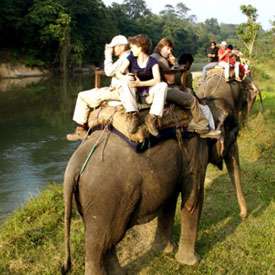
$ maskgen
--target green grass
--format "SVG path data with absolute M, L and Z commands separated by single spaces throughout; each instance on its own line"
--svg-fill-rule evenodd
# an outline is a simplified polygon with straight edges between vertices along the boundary
M 257 110 L 257 103 L 246 127 L 241 131 L 239 139 L 242 173 L 242 181 L 249 212 L 248 218 L 242 222 L 239 217 L 239 211 L 234 190 L 225 171 L 219 171 L 210 165 L 207 174 L 205 200 L 200 226 L 197 244 L 197 251 L 203 259 L 196 267 L 180 266 L 175 260 L 173 255 L 145 252 L 131 262 L 125 255 L 138 247 L 138 233 L 128 234 L 119 248 L 119 255 L 130 274 L 275 274 L 275 205 L 274 201 L 275 189 L 275 95 L 275 88 L 267 85 L 275 82 L 275 75 L 270 72 L 270 80 L 258 78 L 259 84 L 263 91 L 265 109 L 263 114 L 259 114 Z M 62 187 L 57 184 L 51 184 L 47 189 L 8 218 L 0 230 L 0 274 L 58 274 L 63 258 L 63 206 Z M 72 242 L 73 274 L 84 274 L 84 246 L 83 236 L 84 232 L 82 221 L 74 211 L 72 226 Z M 180 229 L 179 212 L 177 211 L 173 237 L 174 241 L 178 242 Z M 143 253 L 145 250 L 141 245 L 140 249 Z M 149 238 L 149 234 L 142 234 Z

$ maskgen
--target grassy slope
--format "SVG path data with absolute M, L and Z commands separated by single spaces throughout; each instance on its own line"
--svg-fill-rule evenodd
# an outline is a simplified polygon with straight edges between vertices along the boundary
M 258 78 L 258 82 L 263 91 L 265 108 L 264 114 L 257 115 L 257 104 L 246 128 L 242 130 L 239 140 L 244 191 L 246 196 L 250 215 L 246 221 L 241 222 L 238 215 L 238 208 L 234 190 L 225 171 L 220 172 L 213 167 L 209 167 L 207 178 L 205 200 L 197 244 L 197 251 L 202 256 L 202 260 L 198 266 L 194 267 L 179 266 L 172 255 L 148 254 L 140 260 L 129 265 L 130 274 L 136 273 L 147 274 L 275 274 L 275 205 L 274 201 L 275 187 L 275 144 L 274 140 L 275 132 L 275 88 L 270 84 L 275 82 L 275 73 L 270 73 L 269 77 L 263 76 Z M 13 214 L 0 229 L 0 274 L 58 274 L 59 268 L 63 258 L 63 212 L 62 189 L 61 185 L 51 185 L 39 196 Z M 72 227 L 73 274 L 83 274 L 84 267 L 83 226 L 77 214 L 75 214 Z M 174 228 L 174 240 L 178 241 L 180 232 L 179 213 L 177 213 L 176 222 Z

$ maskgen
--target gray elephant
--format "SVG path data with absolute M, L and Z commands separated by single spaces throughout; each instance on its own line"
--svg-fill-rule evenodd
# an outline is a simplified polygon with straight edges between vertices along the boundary
M 221 169 L 222 169 L 223 160 L 226 165 L 231 181 L 235 187 L 238 202 L 240 210 L 241 219 L 247 217 L 247 210 L 246 201 L 242 190 L 240 172 L 239 153 L 237 139 L 241 124 L 251 110 L 257 96 L 260 95 L 260 91 L 254 83 L 251 77 L 247 77 L 240 83 L 235 81 L 228 83 L 225 81 L 222 71 L 219 73 L 210 74 L 206 81 L 204 81 L 197 91 L 197 96 L 202 100 L 206 100 L 213 113 L 217 129 L 221 129 L 224 137 L 214 144 L 210 142 L 209 147 L 210 152 L 209 157 L 209 161 Z
M 73 195 L 77 203 L 78 210 L 82 217 L 85 225 L 85 245 L 86 249 L 85 268 L 85 274 L 106 274 L 109 267 L 120 270 L 115 253 L 115 246 L 123 237 L 126 231 L 134 225 L 145 223 L 158 216 L 158 227 L 155 244 L 167 251 L 171 251 L 172 247 L 171 238 L 171 230 L 173 223 L 177 198 L 180 193 L 182 197 L 181 214 L 181 235 L 175 260 L 183 264 L 193 265 L 198 262 L 198 257 L 195 251 L 199 220 L 203 202 L 205 172 L 209 161 L 221 168 L 223 160 L 226 163 L 231 180 L 235 184 L 241 217 L 247 217 L 247 208 L 241 187 L 238 149 L 236 140 L 239 129 L 239 113 L 243 111 L 245 99 L 250 92 L 256 89 L 252 81 L 248 79 L 243 83 L 225 83 L 221 77 L 214 76 L 199 88 L 198 95 L 202 98 L 206 98 L 213 112 L 218 128 L 222 129 L 224 134 L 224 141 L 214 143 L 195 136 L 189 139 L 183 139 L 181 145 L 174 139 L 164 141 L 142 154 L 137 154 L 118 136 L 100 131 L 94 132 L 87 141 L 80 145 L 71 158 L 66 169 L 64 181 L 65 223 L 65 248 L 66 256 L 62 274 L 69 272 L 71 262 L 70 249 L 70 225 Z M 85 170 L 81 174 L 82 166 L 91 152 L 92 155 Z
M 155 244 L 167 251 L 172 250 L 171 234 L 177 199 L 180 192 L 182 196 L 181 215 L 181 235 L 176 256 L 177 261 L 184 264 L 192 265 L 198 262 L 198 257 L 195 252 L 195 245 L 197 237 L 198 225 L 203 202 L 203 198 L 205 174 L 208 161 L 208 148 L 207 141 L 196 136 L 190 139 L 184 139 L 181 147 L 175 139 L 166 140 L 141 154 L 137 154 L 128 144 L 119 137 L 113 134 L 96 131 L 91 135 L 89 139 L 79 146 L 72 156 L 66 168 L 64 182 L 65 218 L 65 244 L 66 258 L 62 271 L 64 275 L 70 268 L 70 225 L 73 194 L 77 203 L 78 210 L 82 217 L 85 225 L 85 248 L 86 252 L 85 265 L 85 275 L 95 274 L 97 275 L 109 273 L 108 267 L 119 269 L 119 265 L 115 255 L 115 246 L 123 237 L 128 229 L 137 224 L 143 224 L 158 216 L 158 226 Z M 80 171 L 90 151 L 93 153 L 84 172 L 80 175 Z M 98 144 L 94 151 L 94 144 Z

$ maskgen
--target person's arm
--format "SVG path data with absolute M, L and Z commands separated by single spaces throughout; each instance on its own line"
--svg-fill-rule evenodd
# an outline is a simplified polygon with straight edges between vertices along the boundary
M 125 74 L 130 64 L 130 61 L 127 59 L 125 59 L 125 60 L 120 67 L 116 72 L 116 74 L 115 74 L 118 79 L 123 79 L 125 78 Z
M 213 56 L 212 52 L 210 48 L 207 48 L 207 56 L 208 58 L 212 58 Z
M 210 58 L 214 58 L 215 57 L 215 53 L 214 55 L 210 49 L 208 49 L 208 52 L 207 57 Z
M 226 55 L 229 55 L 227 54 L 231 51 L 227 49 L 223 52 L 225 53 L 221 53 L 220 50 L 218 54 L 219 60 L 219 61 L 223 59 Z
M 136 80 L 132 81 L 130 81 L 129 85 L 131 88 L 140 87 L 150 87 L 155 85 L 159 83 L 160 83 L 160 75 L 159 66 L 160 65 L 156 64 L 152 67 L 152 70 L 153 78 L 149 80 L 145 81 L 140 81 L 136 76 Z
M 107 77 L 113 77 L 116 73 L 117 71 L 120 67 L 123 61 L 120 56 L 120 58 L 114 62 L 113 62 L 112 58 L 113 48 L 110 48 L 107 44 L 105 47 L 105 54 L 104 67 L 104 71 Z

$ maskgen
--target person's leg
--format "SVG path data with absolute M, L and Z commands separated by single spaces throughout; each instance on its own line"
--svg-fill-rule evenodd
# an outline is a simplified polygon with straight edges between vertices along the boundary
M 129 88 L 128 83 L 128 81 L 121 81 L 121 86 L 119 90 L 120 99 L 126 111 L 128 124 L 127 128 L 129 133 L 132 134 L 136 133 L 138 129 L 138 127 L 140 123 L 138 113 L 138 107 L 136 97 L 136 89 L 132 88 Z
M 191 129 L 197 132 L 203 133 L 207 133 L 209 131 L 207 118 L 205 117 L 199 105 L 198 101 L 191 93 L 184 91 L 182 91 L 176 87 L 172 88 L 168 88 L 167 97 L 167 101 L 173 102 L 182 107 L 191 111 L 192 117 L 192 122 L 190 126 L 190 131 Z
M 164 105 L 166 100 L 167 92 L 167 85 L 165 82 L 161 82 L 149 88 L 149 96 L 150 98 L 152 94 L 152 103 L 149 114 L 157 116 L 162 117 L 163 113 Z
M 159 121 L 163 114 L 163 111 L 166 98 L 167 94 L 167 85 L 165 82 L 161 82 L 149 88 L 149 95 L 147 99 L 146 97 L 146 102 L 149 104 L 153 103 L 152 104 L 149 113 L 146 117 L 145 119 L 145 123 L 149 131 L 153 136 L 157 136 L 159 133 L 157 129 L 158 127 Z
M 136 112 L 138 111 L 138 107 L 136 99 L 136 89 L 130 88 L 129 89 L 128 82 L 129 81 L 121 81 L 121 88 L 119 89 L 120 99 L 127 113 L 132 112 Z
M 239 62 L 235 62 L 234 67 L 235 78 L 237 81 L 241 81 L 239 74 L 239 70 L 240 64 Z
M 207 116 L 205 116 L 204 111 L 201 107 L 197 99 L 190 93 L 185 91 L 181 91 L 181 90 L 175 87 L 176 88 L 168 88 L 167 97 L 167 101 L 173 102 L 186 109 L 190 110 L 192 117 L 192 119 L 190 123 L 189 122 L 188 130 L 200 134 L 202 137 L 207 138 L 207 137 L 211 138 L 215 138 L 219 136 L 220 135 L 220 131 L 215 131 L 217 130 L 212 129 Z
M 207 64 L 203 67 L 202 74 L 202 80 L 205 80 L 207 76 L 207 71 L 210 69 L 214 68 L 218 63 L 219 62 L 211 62 Z
M 87 123 L 87 119 L 90 109 L 90 98 L 95 96 L 97 92 L 97 89 L 90 89 L 92 90 L 88 90 L 80 92 L 78 94 L 75 107 L 73 116 L 73 120 L 78 124 L 81 125 L 85 125 L 83 124 Z
M 220 63 L 219 61 L 219 66 L 220 66 L 224 68 L 224 76 L 226 81 L 229 81 L 229 73 L 230 67 L 229 63 L 222 61 Z
M 88 90 L 80 92 L 78 94 L 75 107 L 73 117 L 73 122 L 74 120 L 77 124 L 77 125 L 74 132 L 66 135 L 66 137 L 68 141 L 75 141 L 84 139 L 87 135 L 87 120 L 90 109 L 90 104 L 91 98 L 96 97 L 98 92 L 98 89 L 90 89 L 92 90 Z
M 207 119 L 208 120 L 208 124 L 211 130 L 215 130 L 215 124 L 213 115 L 208 105 L 203 105 L 199 104 L 200 108 L 202 111 L 204 115 Z

